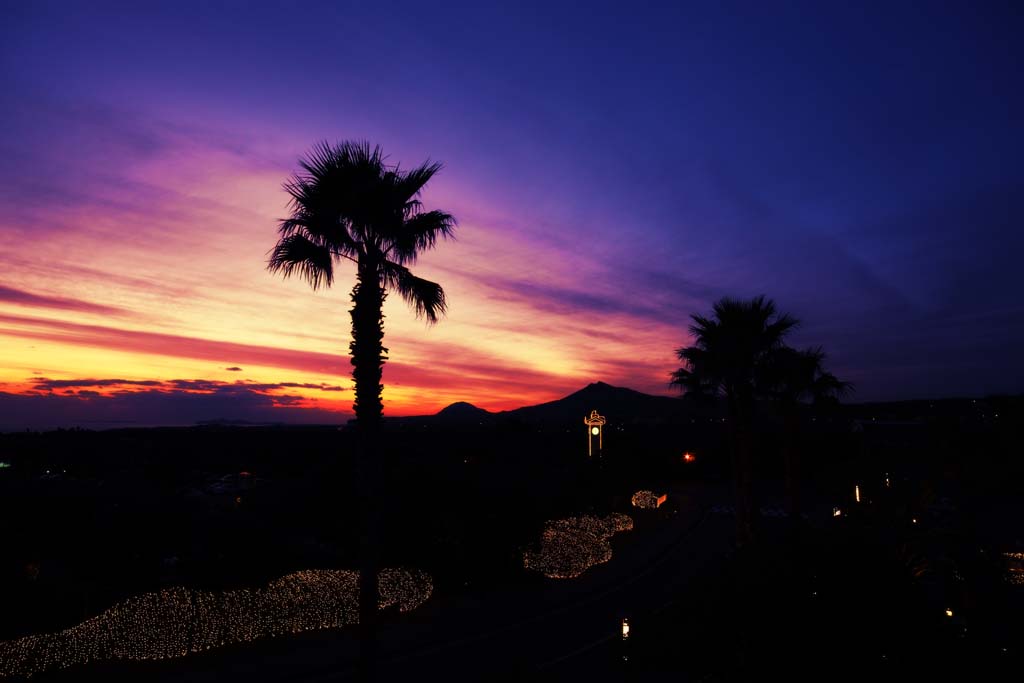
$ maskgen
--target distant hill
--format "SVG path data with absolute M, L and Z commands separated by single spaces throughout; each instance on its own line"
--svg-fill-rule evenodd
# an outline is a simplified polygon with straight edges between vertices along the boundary
M 429 416 L 441 421 L 451 422 L 488 421 L 493 418 L 494 414 L 484 409 L 478 407 L 467 402 L 460 401 L 451 404 L 432 416 Z
M 465 402 L 455 402 L 433 415 L 385 418 L 387 422 L 395 424 L 488 425 L 506 422 L 518 422 L 532 424 L 574 424 L 595 409 L 614 423 L 669 422 L 685 418 L 693 412 L 693 407 L 688 403 L 677 398 L 652 395 L 626 388 L 613 386 L 603 382 L 596 382 L 560 399 L 541 404 L 498 412 L 491 412 Z
M 595 409 L 613 422 L 625 423 L 670 421 L 684 417 L 688 411 L 689 405 L 678 398 L 650 395 L 627 388 L 617 387 L 601 382 L 595 382 L 561 399 L 533 406 L 524 407 L 499 413 L 500 417 L 531 423 L 582 423 L 583 417 Z

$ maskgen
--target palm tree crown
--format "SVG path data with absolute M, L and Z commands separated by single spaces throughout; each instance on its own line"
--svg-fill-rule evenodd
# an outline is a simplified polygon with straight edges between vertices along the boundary
M 440 169 L 441 164 L 428 162 L 407 172 L 386 164 L 380 147 L 364 142 L 344 142 L 333 146 L 322 141 L 299 163 L 303 170 L 284 185 L 291 197 L 291 216 L 280 221 L 280 238 L 271 255 L 268 268 L 288 276 L 298 272 L 315 289 L 333 284 L 335 264 L 343 258 L 376 269 L 381 287 L 397 290 L 403 298 L 431 323 L 446 311 L 445 295 L 440 285 L 413 275 L 406 267 L 415 262 L 420 251 L 431 249 L 439 238 L 452 236 L 456 221 L 451 215 L 441 211 L 424 211 L 419 198 L 421 190 Z
M 689 329 L 694 338 L 694 345 L 677 349 L 676 355 L 685 366 L 672 373 L 671 384 L 681 388 L 688 394 L 713 396 L 724 394 L 731 402 L 752 400 L 754 391 L 769 355 L 782 345 L 785 335 L 799 323 L 787 314 L 778 314 L 774 302 L 762 296 L 746 301 L 724 298 L 713 304 L 713 316 L 692 315 L 693 323 Z
M 817 347 L 800 350 L 787 346 L 781 346 L 772 353 L 768 359 L 766 369 L 761 379 L 761 389 L 764 394 L 786 406 L 807 402 L 817 405 L 833 403 L 853 391 L 852 383 L 841 380 L 823 367 L 826 355 L 821 347 Z
M 413 275 L 408 266 L 414 263 L 420 252 L 434 247 L 438 239 L 452 236 L 456 219 L 444 211 L 425 211 L 419 198 L 423 188 L 442 166 L 430 161 L 408 171 L 386 163 L 380 147 L 364 142 L 344 142 L 332 145 L 322 141 L 300 162 L 301 170 L 283 185 L 291 197 L 289 217 L 280 221 L 278 241 L 269 258 L 268 270 L 288 276 L 299 274 L 315 289 L 332 286 L 336 266 L 342 259 L 356 263 L 356 283 L 352 293 L 352 342 L 350 346 L 356 390 L 355 410 L 357 422 L 368 428 L 379 421 L 382 411 L 380 378 L 387 351 L 382 347 L 383 329 L 381 309 L 388 290 L 396 290 L 417 314 L 433 324 L 446 310 L 445 293 L 439 284 Z

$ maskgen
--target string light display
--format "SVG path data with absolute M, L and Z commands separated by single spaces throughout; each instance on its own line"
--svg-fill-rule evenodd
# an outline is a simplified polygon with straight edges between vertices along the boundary
M 632 497 L 631 502 L 633 506 L 642 509 L 655 509 L 660 507 L 667 499 L 667 494 L 658 495 L 651 491 L 647 490 L 639 490 Z
M 1003 555 L 1008 561 L 1007 581 L 1014 585 L 1024 585 L 1024 552 L 1008 552 Z
M 525 551 L 523 560 L 525 568 L 545 574 L 547 578 L 566 579 L 575 578 L 594 565 L 608 562 L 613 555 L 609 540 L 614 534 L 633 529 L 633 520 L 628 516 L 617 512 L 604 517 L 599 517 L 588 515 L 548 521 L 542 534 L 539 552 Z
M 0 677 L 29 677 L 43 671 L 108 659 L 153 660 L 180 657 L 236 643 L 306 631 L 333 628 L 358 623 L 358 570 L 304 570 L 281 577 L 260 588 L 210 592 L 177 587 L 135 596 L 78 625 L 56 633 L 34 635 L 0 643 Z M 429 598 L 433 589 L 431 576 L 420 570 L 384 569 L 379 573 L 380 609 L 395 607 L 404 612 L 414 609 Z

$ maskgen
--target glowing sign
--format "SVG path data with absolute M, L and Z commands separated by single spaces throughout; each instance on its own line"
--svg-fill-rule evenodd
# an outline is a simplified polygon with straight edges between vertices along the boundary
M 839 507 L 834 507 L 832 513 L 834 518 L 835 517 L 841 517 L 842 515 L 842 511 Z
M 584 423 L 588 428 L 588 456 L 593 456 L 593 442 L 595 436 L 598 440 L 598 448 L 599 454 L 603 447 L 603 427 L 606 423 L 606 418 L 600 415 L 596 409 L 591 411 L 590 415 L 584 418 Z

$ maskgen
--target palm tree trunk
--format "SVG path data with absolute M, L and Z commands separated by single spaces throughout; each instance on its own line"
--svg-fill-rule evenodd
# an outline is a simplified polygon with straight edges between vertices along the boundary
M 752 399 L 748 400 L 741 396 L 730 397 L 729 403 L 734 441 L 733 450 L 734 477 L 736 502 L 735 507 L 735 516 L 737 527 L 737 546 L 741 548 L 747 546 L 754 540 L 756 511 L 753 486 L 754 470 L 752 454 L 751 430 Z
M 793 530 L 799 529 L 802 509 L 801 490 L 800 455 L 797 444 L 799 417 L 793 410 L 788 410 L 784 418 L 784 436 L 783 451 L 785 471 L 785 486 L 787 509 L 790 525 Z
M 376 266 L 371 264 L 364 266 L 361 261 L 357 273 L 357 282 L 353 289 L 351 296 L 354 305 L 351 311 L 353 341 L 349 344 L 355 384 L 355 400 L 353 406 L 358 427 L 362 433 L 376 433 L 382 414 L 382 368 L 386 360 L 386 350 L 382 344 L 384 334 L 382 308 L 385 296 Z
M 754 497 L 753 477 L 754 479 L 751 437 L 749 426 L 739 423 L 736 428 L 734 457 L 736 500 L 737 546 L 741 548 L 747 546 L 754 540 L 755 534 L 756 508 Z
M 361 511 L 359 600 L 360 672 L 363 681 L 374 679 L 374 661 L 376 654 L 379 592 L 378 579 L 380 564 L 380 526 L 378 502 L 382 476 L 378 439 L 382 410 L 382 368 L 386 358 L 386 350 L 383 346 L 383 320 L 382 309 L 384 294 L 375 265 L 360 262 L 355 286 L 351 296 L 354 305 L 351 310 L 353 340 L 350 345 L 355 391 L 354 407 L 357 429 L 357 448 L 356 457 L 358 496 Z

